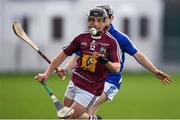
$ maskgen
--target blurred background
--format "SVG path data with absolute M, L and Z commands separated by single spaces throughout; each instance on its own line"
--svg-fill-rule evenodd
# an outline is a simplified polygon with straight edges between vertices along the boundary
M 107 118 L 180 118 L 180 96 L 177 91 L 180 90 L 179 74 L 180 72 L 180 19 L 180 0 L 0 0 L 0 118 L 56 118 L 55 111 L 47 95 L 38 83 L 33 80 L 35 74 L 44 70 L 48 65 L 33 49 L 15 35 L 12 29 L 12 23 L 15 21 L 19 21 L 28 35 L 47 56 L 52 59 L 63 47 L 73 40 L 73 38 L 82 32 L 87 30 L 87 14 L 89 9 L 97 5 L 108 4 L 113 6 L 115 18 L 113 23 L 117 29 L 123 32 L 129 36 L 136 47 L 140 50 L 159 68 L 173 76 L 174 82 L 171 86 L 165 87 L 158 81 L 140 65 L 135 61 L 133 57 L 126 55 L 124 82 L 122 86 L 122 91 L 117 96 L 113 103 L 105 104 L 98 112 Z M 61 100 L 63 100 L 63 96 L 68 80 L 60 82 L 54 74 L 49 82 L 50 85 L 58 95 Z M 114 112 L 113 112 L 107 108 L 114 105 Z M 61 67 L 65 65 L 66 61 L 61 65 Z M 145 95 L 147 99 L 143 99 Z M 142 102 L 146 104 L 142 106 Z M 123 106 L 128 104 L 130 106 Z M 157 109 L 152 112 L 154 108 Z

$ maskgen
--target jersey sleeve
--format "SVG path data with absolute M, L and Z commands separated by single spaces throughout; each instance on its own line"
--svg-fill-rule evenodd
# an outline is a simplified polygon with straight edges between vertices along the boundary
M 63 50 L 64 53 L 69 56 L 76 52 L 77 50 L 78 52 L 78 46 L 80 46 L 78 39 L 78 37 L 74 38 L 72 42 L 65 48 Z
M 121 44 L 123 44 L 122 48 L 123 52 L 125 52 L 129 54 L 130 55 L 134 55 L 138 50 L 137 49 L 128 36 L 124 35 L 120 36 L 122 37 L 123 41 L 120 42 L 124 42 Z

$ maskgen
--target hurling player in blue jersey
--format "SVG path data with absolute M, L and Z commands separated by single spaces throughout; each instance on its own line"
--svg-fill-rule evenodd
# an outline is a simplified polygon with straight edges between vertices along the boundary
M 106 28 L 109 33 L 116 39 L 119 44 L 121 51 L 121 68 L 119 72 L 120 73 L 114 73 L 110 72 L 107 77 L 104 88 L 104 91 L 100 97 L 89 111 L 89 114 L 93 116 L 94 115 L 96 115 L 97 108 L 102 104 L 107 101 L 112 101 L 113 97 L 117 94 L 119 90 L 121 85 L 122 79 L 121 73 L 122 73 L 124 67 L 125 57 L 125 53 L 127 53 L 135 58 L 136 61 L 152 73 L 165 84 L 170 84 L 168 83 L 172 82 L 171 77 L 154 66 L 148 58 L 133 45 L 129 37 L 121 32 L 115 29 L 113 25 L 112 24 L 113 19 L 114 19 L 112 7 L 109 5 L 99 5 L 101 6 L 96 6 L 106 10 L 108 17 L 107 22 L 107 26 Z M 76 65 L 76 61 L 79 57 L 81 53 L 77 52 L 68 62 L 66 65 L 65 69 L 70 73 L 70 72 L 75 65 Z

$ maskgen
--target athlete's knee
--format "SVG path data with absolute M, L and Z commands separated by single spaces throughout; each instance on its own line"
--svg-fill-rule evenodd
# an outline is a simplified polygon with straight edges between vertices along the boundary
M 87 112 L 87 111 L 86 107 L 85 107 L 78 103 L 74 102 L 72 106 L 71 106 L 73 110 L 74 108 L 74 113 L 68 118 L 71 119 L 76 119 L 80 118 L 80 117 L 83 113 Z
M 71 107 L 72 103 L 73 105 L 74 100 L 68 99 L 70 98 L 65 97 L 64 100 L 64 106 Z

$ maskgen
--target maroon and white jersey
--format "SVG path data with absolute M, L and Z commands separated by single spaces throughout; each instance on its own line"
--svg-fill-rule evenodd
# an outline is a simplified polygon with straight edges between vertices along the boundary
M 98 39 L 92 38 L 90 34 L 88 33 L 81 34 L 76 37 L 71 43 L 68 47 L 63 50 L 65 54 L 70 55 L 78 51 L 80 51 L 80 56 L 77 62 L 77 65 L 73 72 L 72 77 L 73 78 L 71 78 L 75 85 L 82 89 L 87 91 L 97 96 L 100 96 L 104 88 L 104 83 L 106 79 L 107 73 L 108 71 L 104 64 L 99 63 L 92 55 L 95 51 L 108 58 L 109 61 L 114 62 L 120 62 L 119 58 L 119 48 L 118 44 L 114 38 L 108 33 L 106 33 L 104 32 L 101 37 L 101 38 Z

